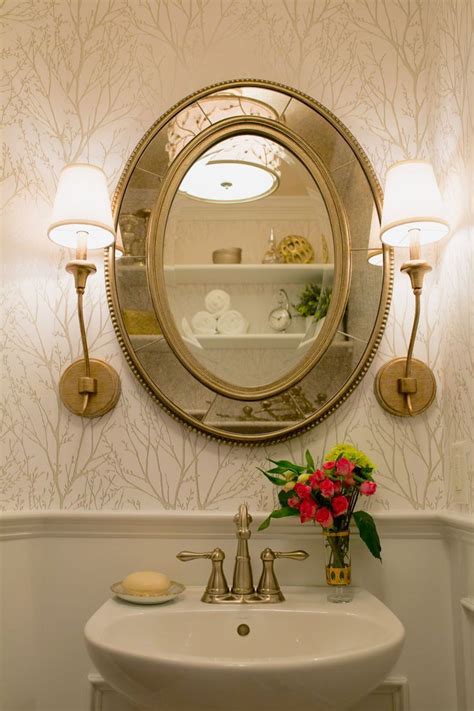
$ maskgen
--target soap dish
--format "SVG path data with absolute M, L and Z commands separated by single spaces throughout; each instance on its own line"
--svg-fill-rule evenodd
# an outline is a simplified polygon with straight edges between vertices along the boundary
M 157 594 L 147 594 L 135 595 L 126 593 L 122 585 L 122 581 L 112 584 L 110 589 L 116 596 L 124 600 L 137 604 L 142 604 L 147 605 L 164 603 L 173 599 L 183 592 L 186 589 L 184 585 L 175 581 L 171 581 L 171 585 L 165 592 Z

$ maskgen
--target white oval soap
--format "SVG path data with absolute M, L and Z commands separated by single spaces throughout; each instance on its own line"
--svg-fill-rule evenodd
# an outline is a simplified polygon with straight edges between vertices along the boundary
M 122 582 L 122 587 L 126 593 L 140 595 L 146 595 L 159 594 L 168 590 L 171 584 L 170 578 L 162 573 L 150 571 L 142 571 L 129 574 Z

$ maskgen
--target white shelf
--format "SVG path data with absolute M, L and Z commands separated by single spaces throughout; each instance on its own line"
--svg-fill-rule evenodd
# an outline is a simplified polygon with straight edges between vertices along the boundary
M 272 333 L 256 334 L 249 333 L 233 336 L 228 336 L 220 334 L 205 336 L 196 334 L 196 338 L 204 349 L 212 350 L 217 349 L 231 349 L 235 350 L 240 349 L 290 349 L 294 350 L 301 342 L 304 336 L 304 333 Z
M 182 264 L 178 265 L 164 265 L 165 282 L 170 285 L 195 284 L 211 284 L 215 283 L 226 284 L 306 284 L 314 280 L 321 281 L 325 276 L 329 286 L 331 282 L 334 268 L 333 264 L 276 264 L 272 265 L 252 264 Z
M 202 347 L 209 350 L 226 349 L 238 350 L 243 349 L 290 349 L 295 350 L 302 342 L 304 333 L 268 333 L 263 334 L 244 334 L 233 336 L 227 336 L 220 334 L 206 336 L 194 335 Z M 137 335 L 130 335 L 131 342 L 138 352 L 152 345 L 168 348 L 162 335 Z M 353 344 L 349 341 L 334 341 L 328 348 L 345 349 L 351 349 Z M 308 339 L 302 348 L 311 344 L 314 339 Z M 190 340 L 182 337 L 189 346 L 193 345 Z

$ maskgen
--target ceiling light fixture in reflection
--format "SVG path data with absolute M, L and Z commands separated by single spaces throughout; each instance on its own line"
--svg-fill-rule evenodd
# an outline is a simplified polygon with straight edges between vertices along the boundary
M 279 145 L 263 137 L 254 135 L 239 135 L 223 141 L 209 151 L 191 166 L 181 184 L 179 190 L 192 198 L 209 202 L 235 203 L 256 200 L 271 194 L 278 188 L 280 175 L 280 162 L 283 152 Z
M 274 142 L 262 136 L 254 134 L 244 134 L 227 139 L 214 146 L 193 164 L 180 185 L 179 191 L 194 199 L 210 202 L 223 203 L 235 203 L 256 200 L 273 193 L 278 187 L 280 175 L 280 162 L 284 154 L 282 148 Z M 236 94 L 220 93 L 202 99 L 181 112 L 170 123 L 168 130 L 168 142 L 166 148 L 171 163 L 185 146 L 208 125 L 213 125 L 229 117 L 242 116 L 254 116 L 277 120 L 278 114 L 273 108 L 258 100 L 240 95 L 238 88 Z

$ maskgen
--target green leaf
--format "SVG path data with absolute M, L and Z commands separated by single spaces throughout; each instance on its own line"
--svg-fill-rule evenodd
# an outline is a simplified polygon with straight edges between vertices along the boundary
M 276 465 L 285 469 L 285 471 L 296 472 L 300 473 L 305 471 L 305 467 L 300 466 L 299 464 L 295 464 L 294 462 L 290 462 L 286 459 L 277 459 L 279 460 L 272 459 L 267 460 Z
M 275 467 L 267 470 L 265 470 L 269 472 L 267 473 L 276 474 L 283 474 L 287 473 L 288 470 L 285 468 L 279 467 Z
M 258 531 L 261 531 L 269 527 L 269 524 L 270 526 L 272 516 L 270 514 L 260 525 L 258 528 Z
M 298 510 L 288 507 L 284 507 L 274 510 L 260 525 L 257 530 L 259 531 L 263 530 L 269 527 L 272 518 L 282 518 L 292 516 L 299 515 Z
M 305 458 L 307 463 L 307 466 L 308 470 L 315 471 L 315 466 L 313 458 L 309 450 L 306 450 L 305 454 Z
M 276 510 L 272 512 L 271 517 L 272 518 L 283 518 L 285 517 L 299 515 L 299 510 L 288 507 L 283 507 L 281 508 Z
M 301 473 L 305 471 L 305 466 L 298 465 L 286 460 L 280 460 L 276 461 L 276 460 L 269 459 L 271 462 L 281 468 L 285 471 L 291 471 L 297 473 Z
M 278 486 L 283 486 L 287 483 L 287 479 L 281 479 L 273 476 L 267 472 L 262 469 L 258 468 L 260 472 L 264 474 L 272 483 Z
M 373 556 L 381 561 L 381 545 L 374 520 L 371 515 L 364 511 L 357 511 L 353 513 L 353 517 L 359 532 L 361 538 L 366 545 Z
M 295 494 L 294 490 L 291 490 L 287 492 L 282 490 L 278 492 L 278 498 L 280 505 L 286 507 L 288 499 L 293 497 Z

